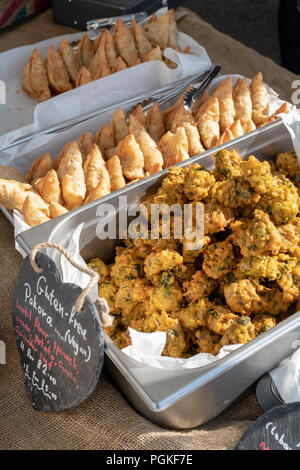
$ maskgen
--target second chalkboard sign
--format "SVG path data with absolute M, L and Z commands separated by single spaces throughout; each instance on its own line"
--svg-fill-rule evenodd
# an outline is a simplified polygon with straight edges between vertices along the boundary
M 24 376 L 35 409 L 46 411 L 57 411 L 77 406 L 88 398 L 94 390 L 98 382 L 103 365 L 104 351 L 104 343 L 101 325 L 94 304 L 86 297 L 81 312 L 76 311 L 75 303 L 82 291 L 80 287 L 74 284 L 64 284 L 61 279 L 60 274 L 54 262 L 47 256 L 41 253 L 37 253 L 36 260 L 41 269 L 41 273 L 36 273 L 31 264 L 29 256 L 22 263 L 14 289 L 12 309 L 13 327 L 20 355 Z
M 293 403 L 291 404 L 286 404 L 275 407 L 265 413 L 256 420 L 246 431 L 240 440 L 237 445 L 236 450 L 300 450 L 300 403 Z

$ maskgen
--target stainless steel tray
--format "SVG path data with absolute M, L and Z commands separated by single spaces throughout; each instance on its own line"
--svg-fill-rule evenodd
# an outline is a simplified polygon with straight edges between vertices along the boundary
M 275 327 L 226 357 L 209 366 L 189 370 L 169 371 L 146 366 L 127 357 L 113 344 L 110 338 L 106 336 L 106 370 L 136 409 L 145 416 L 160 425 L 178 428 L 191 428 L 202 424 L 218 415 L 246 389 L 254 382 L 291 353 L 293 341 L 300 339 L 300 312 L 285 320 Z M 118 196 L 127 195 L 129 204 L 134 204 L 157 187 L 166 171 L 164 171 L 139 182 L 65 215 L 24 232 L 18 236 L 18 242 L 28 254 L 32 247 L 42 241 L 54 241 L 66 246 L 68 239 L 77 225 L 84 222 L 80 245 L 81 254 L 85 260 L 99 255 L 106 261 L 112 261 L 117 240 L 101 240 L 96 237 L 96 227 L 99 220 L 96 209 L 103 204 L 108 202 L 118 208 Z M 222 146 L 228 148 L 234 148 L 243 155 L 252 153 L 259 158 L 269 160 L 280 152 L 289 150 L 293 147 L 289 134 L 281 121 L 278 121 Z M 193 162 L 199 162 L 210 170 L 213 166 L 215 148 L 180 164 L 185 167 Z

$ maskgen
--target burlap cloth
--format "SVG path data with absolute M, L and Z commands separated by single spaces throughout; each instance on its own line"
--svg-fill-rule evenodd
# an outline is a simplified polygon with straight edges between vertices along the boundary
M 244 431 L 261 413 L 255 401 L 254 388 L 249 391 L 219 417 L 208 424 L 192 430 L 182 431 L 171 430 L 159 427 L 135 412 L 121 394 L 112 385 L 103 374 L 95 392 L 89 400 L 77 408 L 66 412 L 42 414 L 33 410 L 24 383 L 15 342 L 12 331 L 11 314 L 11 295 L 21 258 L 14 249 L 13 230 L 1 213 L 0 218 L 0 339 L 5 341 L 7 349 L 7 365 L 0 365 L 0 449 L 157 449 L 161 450 L 218 449 L 232 449 Z M 214 63 L 221 62 L 223 73 L 240 73 L 251 78 L 259 71 L 263 71 L 266 82 L 280 93 L 281 98 L 290 99 L 291 93 L 291 83 L 296 77 L 270 60 L 216 30 L 190 11 L 187 16 L 180 21 L 180 29 L 192 36 L 206 48 Z M 0 34 L 0 51 L 74 31 L 70 28 L 54 25 L 50 10 L 42 14 L 13 29 Z

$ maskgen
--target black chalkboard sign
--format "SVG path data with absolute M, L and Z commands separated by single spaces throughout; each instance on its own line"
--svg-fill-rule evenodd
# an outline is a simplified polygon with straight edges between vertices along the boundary
M 249 427 L 236 446 L 236 450 L 300 450 L 300 403 L 292 403 L 278 406 L 266 412 L 260 417 Z
M 82 291 L 80 287 L 74 284 L 66 284 L 62 283 L 60 274 L 54 262 L 47 256 L 41 253 L 37 253 L 36 260 L 42 270 L 41 274 L 36 273 L 32 268 L 29 257 L 25 258 L 20 268 L 19 274 L 14 288 L 12 310 L 13 327 L 19 351 L 25 379 L 32 401 L 34 408 L 45 411 L 57 411 L 70 408 L 78 405 L 87 399 L 93 392 L 98 382 L 103 365 L 104 351 L 104 341 L 100 322 L 94 305 L 87 296 L 80 314 L 76 311 L 75 303 Z

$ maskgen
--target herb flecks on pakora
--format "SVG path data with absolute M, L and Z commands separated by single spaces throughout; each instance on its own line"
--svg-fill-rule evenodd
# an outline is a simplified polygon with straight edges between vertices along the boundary
M 199 352 L 217 355 L 223 346 L 246 343 L 272 328 L 281 320 L 299 309 L 300 279 L 300 205 L 298 191 L 299 168 L 297 158 L 294 152 L 279 154 L 274 162 L 260 161 L 252 155 L 244 161 L 235 151 L 221 150 L 215 154 L 215 169 L 209 172 L 197 164 L 184 168 L 172 167 L 157 192 L 143 201 L 148 209 L 151 203 L 178 204 L 183 208 L 185 204 L 191 204 L 193 211 L 199 203 L 204 205 L 204 223 L 203 242 L 195 249 L 189 249 L 189 237 L 174 238 L 174 228 L 179 220 L 171 219 L 171 238 L 126 240 L 125 247 L 117 247 L 115 262 L 108 267 L 99 259 L 92 259 L 89 265 L 100 274 L 99 295 L 107 299 L 115 324 L 105 331 L 121 349 L 131 344 L 128 326 L 142 332 L 166 331 L 166 343 L 163 354 L 167 356 L 187 358 Z M 159 233 L 163 232 L 161 219 Z

